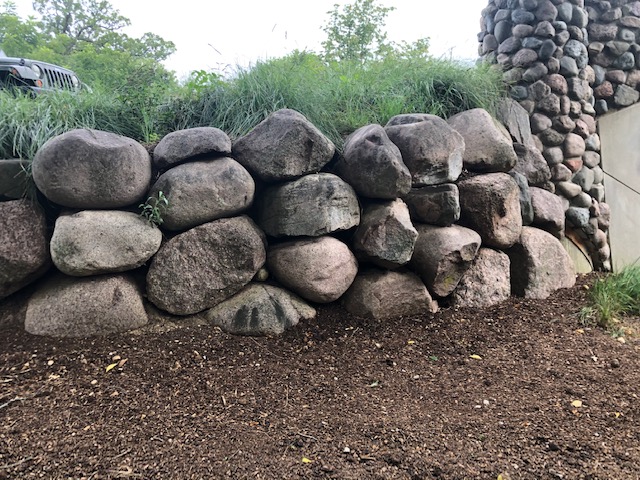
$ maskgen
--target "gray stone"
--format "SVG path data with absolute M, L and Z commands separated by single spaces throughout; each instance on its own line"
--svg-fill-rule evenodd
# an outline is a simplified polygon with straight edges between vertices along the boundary
M 258 176 L 262 180 L 268 182 L 290 180 L 307 174 L 319 172 L 333 157 L 336 146 L 300 113 L 287 109 L 282 109 L 271 114 L 246 135 L 237 140 L 233 146 L 234 157 L 247 169 Z
M 131 212 L 103 210 L 99 211 L 82 211 L 74 214 L 62 215 L 57 218 L 50 246 L 51 257 L 56 267 L 62 272 L 71 276 L 85 276 L 121 272 L 134 269 L 146 263 L 159 250 L 162 240 L 162 234 L 159 229 L 139 215 Z
M 620 56 L 613 62 L 613 67 L 618 68 L 625 71 L 633 69 L 635 66 L 635 57 L 633 53 L 629 52 L 625 52 Z
M 573 77 L 568 79 L 568 92 L 571 99 L 578 100 L 582 100 L 590 97 L 592 92 L 589 86 L 588 82 L 577 77 Z
M 544 146 L 548 147 L 552 147 L 561 145 L 564 141 L 565 135 L 562 134 L 551 128 L 539 133 L 538 136 L 542 142 Z
M 552 124 L 552 120 L 546 115 L 538 113 L 534 113 L 530 118 L 531 132 L 535 134 L 539 133 L 549 128 L 551 128 Z
M 528 182 L 524 176 L 512 170 L 508 173 L 514 180 L 518 186 L 520 191 L 519 199 L 520 201 L 520 207 L 523 225 L 529 225 L 532 223 L 534 214 L 531 199 Z
M 607 42 L 605 46 L 606 50 L 614 57 L 618 57 L 628 51 L 630 47 L 629 43 L 621 41 L 612 40 Z
M 483 172 L 490 172 L 509 171 L 517 163 L 517 156 L 506 131 L 486 110 L 477 108 L 454 115 L 448 119 L 448 124 L 461 134 L 465 142 L 464 163 L 465 167 L 472 171 Z
M 277 280 L 285 286 L 305 299 L 319 303 L 329 303 L 336 300 L 342 296 L 352 284 L 358 271 L 358 262 L 345 243 L 329 236 L 317 237 L 317 238 L 297 240 L 271 246 L 268 252 L 267 265 L 270 271 Z
M 519 239 L 522 227 L 522 219 L 520 207 L 520 190 L 515 182 L 507 173 L 493 173 L 472 177 L 459 182 L 458 187 L 460 192 L 461 220 L 480 234 L 483 244 L 499 248 L 508 248 Z
M 58 337 L 82 337 L 118 333 L 142 327 L 149 322 L 143 303 L 143 299 L 141 291 L 132 279 L 123 274 L 94 276 L 84 278 L 68 277 L 58 274 L 45 281 L 29 300 L 25 320 L 25 330 L 31 334 Z
M 205 312 L 205 316 L 210 323 L 219 327 L 225 332 L 236 335 L 261 336 L 267 336 L 280 335 L 286 330 L 298 324 L 301 319 L 310 320 L 316 316 L 316 310 L 299 298 L 284 289 L 272 285 L 251 283 L 233 296 Z
M 498 102 L 497 113 L 497 118 L 507 129 L 515 142 L 525 145 L 531 145 L 532 141 L 532 134 L 530 120 L 528 113 L 520 104 L 508 98 L 503 98 Z
M 510 94 L 511 98 L 517 101 L 522 101 L 527 99 L 529 95 L 526 87 L 522 85 L 515 85 L 517 86 L 512 86 L 510 90 Z
M 540 151 L 536 147 L 532 147 L 514 143 L 514 148 L 519 159 L 514 167 L 515 171 L 525 176 L 529 185 L 538 186 L 543 184 L 550 180 L 551 176 L 550 170 L 547 162 Z
M 560 71 L 560 61 L 556 58 L 552 57 L 546 61 L 546 65 L 548 69 L 549 73 L 559 73 Z
M 432 293 L 440 297 L 445 297 L 451 294 L 475 258 L 481 242 L 480 236 L 472 230 L 456 225 L 449 227 L 441 227 L 416 224 L 419 235 L 410 264 L 411 268 L 416 271 Z
M 411 173 L 403 161 L 401 152 L 398 148 L 389 138 L 384 128 L 379 125 L 368 125 L 357 130 L 349 136 L 345 142 L 342 155 L 335 165 L 335 170 L 341 178 L 351 185 L 358 194 L 370 198 L 393 199 L 407 193 L 411 187 Z
M 569 115 L 562 115 L 555 118 L 552 125 L 555 130 L 561 133 L 565 134 L 574 131 L 576 124 Z
M 594 181 L 594 173 L 592 169 L 585 166 L 574 174 L 572 179 L 573 183 L 574 183 L 580 186 L 584 192 L 588 192 L 593 185 Z
M 564 53 L 575 59 L 579 58 L 581 55 L 586 54 L 587 50 L 585 45 L 581 41 L 570 39 L 564 46 Z
M 572 261 L 560 241 L 547 232 L 531 227 L 524 227 L 519 243 L 507 251 L 511 262 L 512 293 L 516 295 L 534 299 L 544 299 L 557 290 L 563 288 L 571 288 L 575 283 L 575 269 Z
M 413 186 L 420 186 L 454 182 L 462 171 L 465 142 L 462 136 L 442 119 L 434 115 L 425 115 L 421 121 L 405 124 L 390 124 L 385 127 L 387 134 L 393 143 L 397 145 L 402 155 L 402 159 L 409 169 Z
M 553 166 L 562 163 L 564 156 L 561 148 L 557 147 L 550 147 L 552 148 L 547 148 L 543 150 L 543 154 L 549 166 Z
M 501 43 L 508 38 L 511 34 L 511 30 L 512 26 L 511 22 L 507 20 L 502 20 L 504 21 L 497 22 L 494 30 L 494 34 L 498 42 Z
M 555 182 L 565 182 L 570 181 L 573 174 L 569 168 L 562 164 L 557 164 L 559 165 L 554 165 L 551 169 L 551 173 L 552 175 L 551 180 Z
M 418 233 L 412 224 L 407 206 L 401 199 L 391 201 L 370 203 L 364 208 L 361 221 L 355 233 L 353 240 L 354 249 L 358 254 L 362 254 L 364 259 L 384 268 L 394 269 L 407 263 L 411 258 Z
M 619 85 L 616 89 L 614 96 L 614 100 L 616 104 L 621 107 L 626 107 L 631 105 L 637 102 L 640 97 L 640 92 L 633 88 L 626 85 Z
M 31 179 L 27 172 L 30 162 L 19 159 L 0 159 L 0 198 L 4 197 L 5 199 L 16 200 L 26 196 L 29 192 Z
M 595 199 L 596 201 L 601 202 L 604 200 L 605 196 L 605 190 L 604 185 L 598 184 L 592 186 L 591 190 L 589 191 L 589 195 Z
M 502 42 L 499 46 L 497 52 L 503 54 L 511 54 L 519 50 L 522 44 L 520 39 L 516 37 L 512 36 Z
M 523 48 L 527 48 L 529 49 L 536 50 L 540 48 L 543 42 L 544 41 L 539 38 L 535 37 L 527 37 L 523 39 L 522 40 L 521 44 Z
M 568 31 L 564 30 L 562 31 L 558 31 L 555 36 L 554 40 L 556 44 L 557 45 L 561 47 L 565 45 L 570 39 L 570 34 Z
M 7 297 L 45 274 L 49 268 L 51 263 L 49 253 L 47 228 L 44 214 L 37 204 L 26 200 L 15 200 L 11 201 L 0 202 L 0 299 Z
M 264 235 L 247 216 L 221 219 L 201 225 L 178 235 L 167 241 L 153 258 L 147 277 L 147 292 L 149 300 L 161 309 L 176 315 L 187 315 L 208 309 L 227 299 L 248 284 L 265 262 L 266 255 Z
M 360 224 L 360 209 L 357 196 L 353 188 L 339 177 L 328 173 L 305 175 L 296 180 L 268 187 L 261 196 L 258 202 L 257 222 L 267 234 L 274 237 L 292 236 L 318 236 L 333 232 L 347 230 Z
M 510 270 L 510 261 L 508 255 L 502 252 L 486 248 L 480 248 L 474 261 L 463 277 L 451 296 L 452 304 L 457 307 L 482 308 L 493 306 L 507 300 L 511 293 Z
M 409 207 L 411 218 L 417 222 L 443 226 L 449 226 L 458 221 L 460 216 L 459 190 L 455 184 L 441 184 L 441 185 L 413 188 L 403 199 Z
M 543 42 L 540 48 L 539 53 L 539 59 L 542 61 L 546 61 L 552 58 L 552 57 L 555 52 L 557 47 L 554 41 L 550 39 Z
M 360 317 L 384 320 L 427 313 L 434 313 L 438 310 L 437 302 L 433 301 L 427 289 L 418 276 L 410 272 L 389 271 L 370 269 L 358 274 L 350 288 L 342 298 L 342 306 L 350 313 Z
M 566 220 L 571 223 L 574 227 L 579 228 L 583 228 L 587 227 L 590 218 L 590 214 L 588 208 L 575 207 L 571 206 L 566 212 Z
M 595 166 L 594 168 L 593 166 L 594 178 L 594 183 L 597 184 L 602 184 L 604 180 L 604 171 L 599 166 Z
M 589 22 L 588 15 L 586 11 L 578 6 L 574 6 L 573 13 L 571 23 L 575 26 L 581 29 L 585 29 Z
M 540 111 L 552 116 L 558 115 L 560 112 L 560 99 L 557 95 L 553 94 L 549 94 L 540 99 L 537 106 Z
M 561 75 L 557 74 L 551 74 L 545 79 L 545 83 L 548 85 L 553 93 L 561 95 L 566 95 L 569 90 L 569 86 L 566 78 Z
M 534 23 L 535 19 L 536 19 L 534 14 L 523 9 L 515 9 L 511 15 L 511 19 L 514 24 L 530 24 Z
M 618 38 L 622 41 L 628 42 L 631 43 L 636 41 L 636 35 L 634 31 L 634 30 L 629 29 L 625 28 L 620 28 L 618 32 Z
M 534 34 L 538 37 L 540 37 L 549 39 L 555 36 L 556 32 L 550 21 L 542 21 L 535 27 Z M 555 50 L 555 43 L 554 48 Z
M 512 31 L 511 30 L 512 35 L 517 37 L 519 38 L 523 38 L 531 36 L 534 32 L 534 27 L 530 25 L 520 24 L 513 26 Z
M 570 181 L 570 180 L 562 181 L 558 182 L 556 186 L 556 191 L 563 196 L 568 199 L 572 199 L 581 193 L 582 189 L 580 186 Z M 571 170 L 569 170 L 572 176 Z
M 570 206 L 585 208 L 591 208 L 593 200 L 589 193 L 585 192 L 580 192 L 578 195 L 571 199 Z
M 578 76 L 579 70 L 576 60 L 570 57 L 565 56 L 560 59 L 560 73 L 567 77 L 571 77 Z
M 67 207 L 83 209 L 124 207 L 140 201 L 148 191 L 152 170 L 150 157 L 145 148 L 134 140 L 113 133 L 86 129 L 76 129 L 48 140 L 37 152 L 32 163 L 32 173 L 36 186 L 51 201 Z
M 168 205 L 162 216 L 162 227 L 174 231 L 185 230 L 220 218 L 235 216 L 247 210 L 253 204 L 255 189 L 254 179 L 239 162 L 227 157 L 222 158 L 194 161 L 173 167 L 161 175 L 150 190 L 149 196 L 157 199 L 161 191 L 168 200 Z
M 599 152 L 601 147 L 601 142 L 598 133 L 594 133 L 590 135 L 585 139 L 585 147 L 588 151 L 592 151 Z
M 567 23 L 570 22 L 573 16 L 573 10 L 574 6 L 570 3 L 566 2 L 567 3 L 561 3 L 557 6 L 558 20 L 562 21 Z
M 563 146 L 563 150 L 566 157 L 581 157 L 585 152 L 585 140 L 578 135 L 573 133 L 570 133 L 566 135 Z
M 530 187 L 531 200 L 534 212 L 534 219 L 531 225 L 547 231 L 557 237 L 561 237 L 564 233 L 565 221 L 565 212 L 560 198 L 556 195 L 543 189 L 535 187 Z
M 538 4 L 535 14 L 536 19 L 540 22 L 550 22 L 556 20 L 558 14 L 558 10 L 556 6 L 552 2 L 548 0 L 541 0 Z
M 541 79 L 547 75 L 548 71 L 547 67 L 541 62 L 536 62 L 524 72 L 523 76 L 523 80 L 529 83 L 532 83 L 536 81 Z
M 614 40 L 618 33 L 618 26 L 614 24 L 610 24 L 590 23 L 587 27 L 589 34 L 589 38 L 592 40 L 605 42 L 610 40 Z
M 168 134 L 160 140 L 153 152 L 153 164 L 155 168 L 162 170 L 202 155 L 207 155 L 208 157 L 227 156 L 231 154 L 231 141 L 228 135 L 220 129 L 213 127 L 197 127 L 175 131 Z
M 535 50 L 529 49 L 521 49 L 513 55 L 512 59 L 512 63 L 514 67 L 528 67 L 535 62 L 538 61 L 538 55 Z

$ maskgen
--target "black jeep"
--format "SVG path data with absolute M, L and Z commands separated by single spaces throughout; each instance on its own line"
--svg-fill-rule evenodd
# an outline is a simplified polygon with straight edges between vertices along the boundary
M 60 90 L 77 91 L 81 89 L 81 83 L 76 74 L 72 71 L 62 67 L 44 62 L 22 58 L 7 57 L 0 55 L 0 89 L 5 88 L 17 88 L 27 93 L 34 94 L 38 94 L 45 91 Z

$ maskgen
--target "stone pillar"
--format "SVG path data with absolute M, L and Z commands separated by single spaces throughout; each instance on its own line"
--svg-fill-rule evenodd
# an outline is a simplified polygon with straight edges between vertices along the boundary
M 527 110 L 536 144 L 543 154 L 552 172 L 552 181 L 544 187 L 562 197 L 565 210 L 567 228 L 580 237 L 581 241 L 588 250 L 596 269 L 610 270 L 609 251 L 607 243 L 602 244 L 602 239 L 607 238 L 606 231 L 601 230 L 603 222 L 597 222 L 602 211 L 601 204 L 604 200 L 603 174 L 600 164 L 600 142 L 596 127 L 595 97 L 592 87 L 596 79 L 595 70 L 589 65 L 589 16 L 583 0 L 490 0 L 482 13 L 479 52 L 483 59 L 501 67 L 512 98 Z

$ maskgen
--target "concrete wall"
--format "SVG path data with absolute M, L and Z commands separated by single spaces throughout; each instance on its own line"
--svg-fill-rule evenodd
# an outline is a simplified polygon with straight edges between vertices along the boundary
M 598 117 L 601 140 L 602 167 L 605 172 L 605 187 L 607 202 L 611 208 L 610 241 L 612 264 L 614 271 L 637 261 L 640 265 L 640 125 L 640 104 Z

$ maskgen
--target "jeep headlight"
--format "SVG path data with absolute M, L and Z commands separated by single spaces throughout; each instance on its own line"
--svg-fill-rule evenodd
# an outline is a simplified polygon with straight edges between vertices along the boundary
M 32 69 L 32 71 L 37 75 L 35 76 L 41 77 L 42 73 L 42 71 L 40 67 L 36 64 L 32 64 L 30 68 Z
M 78 87 L 80 82 L 79 81 L 78 77 L 74 75 L 71 76 L 71 81 L 75 89 L 76 88 Z

